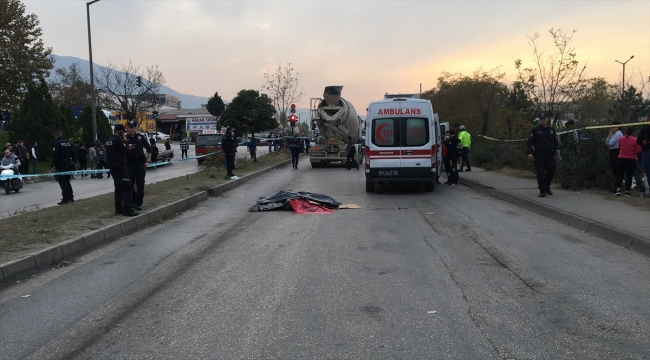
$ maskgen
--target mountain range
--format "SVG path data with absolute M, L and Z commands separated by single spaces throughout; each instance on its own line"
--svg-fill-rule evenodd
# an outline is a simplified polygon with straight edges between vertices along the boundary
M 201 108 L 201 104 L 206 104 L 209 98 L 187 94 L 183 94 L 176 91 L 167 86 L 162 85 L 160 89 L 160 94 L 167 94 L 178 97 L 181 102 L 182 109 L 194 109 Z M 55 76 L 55 68 L 67 68 L 74 63 L 78 63 L 78 66 L 82 74 L 85 78 L 90 79 L 90 74 L 89 61 L 81 58 L 66 56 L 53 55 L 55 60 L 54 67 L 50 72 L 50 77 Z M 94 73 L 97 74 L 102 66 L 94 63 Z

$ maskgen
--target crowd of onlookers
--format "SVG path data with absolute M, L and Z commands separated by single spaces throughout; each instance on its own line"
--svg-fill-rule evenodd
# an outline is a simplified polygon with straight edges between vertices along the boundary
M 643 179 L 644 171 L 647 179 L 650 179 L 650 125 L 646 125 L 638 129 L 634 126 L 630 126 L 623 128 L 621 123 L 617 122 L 613 122 L 609 134 L 605 140 L 609 150 L 610 164 L 614 181 L 613 186 L 610 190 L 615 196 L 619 196 L 623 195 L 627 197 L 632 196 L 631 191 L 633 189 L 643 192 L 645 198 L 650 198 L 650 194 Z M 646 121 L 650 122 L 650 116 L 649 114 Z M 633 180 L 636 185 L 632 188 Z M 623 190 L 623 183 L 626 185 Z

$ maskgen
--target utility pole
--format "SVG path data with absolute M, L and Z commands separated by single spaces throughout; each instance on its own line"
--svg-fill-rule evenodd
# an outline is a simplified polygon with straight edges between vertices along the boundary
M 90 5 L 101 0 L 94 0 L 87 3 L 87 15 L 88 37 L 89 52 L 90 72 L 91 92 L 92 110 L 93 136 L 96 141 L 98 138 L 97 131 L 96 108 L 95 90 L 94 83 L 93 61 L 92 57 L 91 34 L 90 19 L 90 15 L 89 11 Z

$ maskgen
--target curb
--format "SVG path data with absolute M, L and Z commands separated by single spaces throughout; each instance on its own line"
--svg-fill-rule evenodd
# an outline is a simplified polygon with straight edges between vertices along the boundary
M 566 212 L 545 204 L 540 203 L 487 186 L 473 180 L 460 178 L 459 182 L 464 185 L 469 187 L 476 191 L 516 205 L 546 217 L 608 241 L 646 256 L 650 256 L 650 239 L 628 233 L 590 219 Z
M 184 211 L 211 197 L 217 196 L 235 188 L 276 169 L 291 163 L 291 158 L 280 163 L 217 186 L 208 190 L 140 214 L 136 217 L 130 218 L 80 236 L 18 259 L 0 265 L 0 285 L 6 287 L 18 281 L 29 277 L 40 271 L 48 269 L 53 263 L 63 260 L 68 260 L 104 245 L 121 237 L 145 228 L 149 224 L 167 215 Z

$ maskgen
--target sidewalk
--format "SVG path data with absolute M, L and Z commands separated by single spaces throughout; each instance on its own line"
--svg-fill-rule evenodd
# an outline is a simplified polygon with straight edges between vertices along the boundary
M 554 195 L 539 199 L 536 178 L 521 178 L 491 171 L 489 172 L 473 167 L 471 172 L 460 172 L 460 183 L 486 194 L 512 203 L 557 221 L 638 252 L 650 257 L 650 211 L 621 201 L 607 200 L 606 196 L 611 194 L 600 194 L 588 191 L 577 191 L 560 189 L 556 187 L 552 188 Z M 636 192 L 633 194 L 638 197 L 640 193 Z

